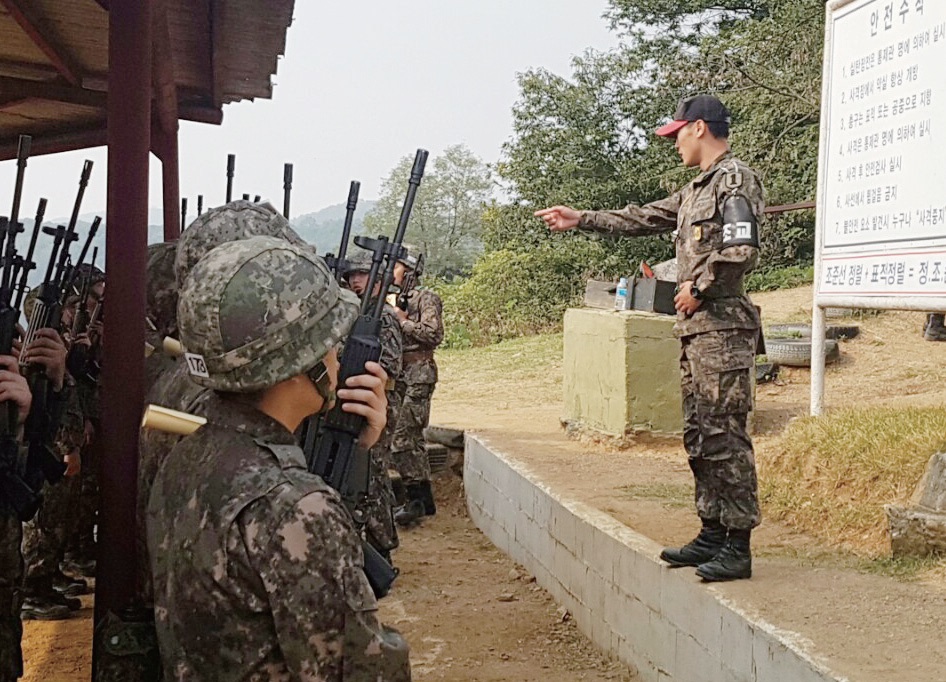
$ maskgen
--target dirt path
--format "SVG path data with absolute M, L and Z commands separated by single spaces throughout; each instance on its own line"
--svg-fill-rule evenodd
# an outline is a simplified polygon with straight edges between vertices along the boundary
M 465 511 L 461 481 L 448 471 L 435 479 L 439 514 L 405 533 L 395 559 L 402 572 L 391 595 L 382 601 L 382 621 L 399 628 L 411 645 L 414 680 L 542 682 L 637 682 L 638 678 L 623 665 L 609 660 L 578 632 L 574 624 L 524 570 L 498 551 L 472 524 Z M 35 621 L 25 622 L 24 649 L 27 671 L 24 682 L 87 682 L 90 678 L 92 597 L 83 597 L 84 609 L 70 620 L 48 623 Z
M 831 667 L 855 680 L 874 682 L 946 680 L 946 653 L 940 644 L 946 627 L 946 590 L 941 582 L 904 582 L 863 571 L 864 562 L 773 522 L 765 522 L 755 535 L 754 580 L 719 587 L 726 596 L 780 628 L 796 632 L 811 642 L 810 651 L 830 661 Z M 474 374 L 447 354 L 441 366 L 441 389 L 435 394 L 432 422 L 482 432 L 496 446 L 529 465 L 539 477 L 558 491 L 593 505 L 662 544 L 678 544 L 691 538 L 697 527 L 692 508 L 692 479 L 678 438 L 639 437 L 624 450 L 587 438 L 580 442 L 566 438 L 559 423 L 562 409 L 560 361 L 553 360 L 549 372 L 533 381 L 512 370 Z M 827 369 L 825 406 L 884 405 L 940 405 L 946 402 L 946 343 L 934 344 L 921 340 L 922 314 L 890 312 L 861 320 L 862 337 L 842 344 L 842 360 Z M 791 418 L 808 414 L 809 370 L 787 369 L 776 384 L 758 386 L 756 450 L 763 451 Z M 811 307 L 811 288 L 755 296 L 766 323 L 807 320 Z

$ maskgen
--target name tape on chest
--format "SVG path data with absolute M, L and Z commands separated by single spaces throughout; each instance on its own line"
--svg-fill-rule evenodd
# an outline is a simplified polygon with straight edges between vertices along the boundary
M 209 374 L 207 370 L 206 362 L 202 355 L 190 353 L 184 353 L 184 359 L 186 363 L 189 374 L 204 378 L 209 378 Z

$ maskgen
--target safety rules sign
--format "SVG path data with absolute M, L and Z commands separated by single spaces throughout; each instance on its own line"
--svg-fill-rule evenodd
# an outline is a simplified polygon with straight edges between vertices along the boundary
M 946 32 L 946 0 L 832 0 L 827 12 L 819 178 L 816 301 L 822 305 L 842 304 L 914 309 L 936 309 L 946 306 Z

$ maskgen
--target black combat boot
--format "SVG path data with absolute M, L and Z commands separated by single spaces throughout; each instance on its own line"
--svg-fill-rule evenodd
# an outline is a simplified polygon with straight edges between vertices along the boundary
M 703 519 L 703 527 L 695 539 L 680 548 L 666 548 L 660 553 L 660 558 L 675 568 L 679 567 L 698 566 L 714 558 L 723 547 L 727 536 L 727 531 L 718 520 L 711 520 Z
M 52 588 L 56 591 L 68 597 L 77 597 L 91 592 L 87 582 L 81 578 L 74 578 L 66 575 L 58 568 L 52 579 Z
M 49 600 L 31 596 L 26 596 L 22 605 L 20 615 L 22 620 L 61 620 L 68 619 L 71 613 L 70 609 L 64 605 L 53 602 Z
M 927 326 L 925 330 L 924 337 L 927 341 L 946 341 L 946 326 L 944 326 L 944 314 L 929 314 L 927 322 Z
M 394 516 L 394 520 L 399 526 L 408 527 L 420 521 L 425 515 L 425 507 L 423 499 L 423 494 L 422 485 L 412 483 L 406 485 L 407 499 L 405 504 L 395 509 Z
M 427 480 L 420 484 L 420 499 L 424 506 L 424 512 L 426 516 L 432 516 L 436 514 L 436 506 L 432 489 L 431 481 Z
M 751 578 L 752 571 L 751 564 L 750 541 L 751 530 L 747 529 L 742 530 L 730 529 L 728 537 L 723 547 L 714 559 L 698 566 L 696 574 L 706 582 L 717 582 Z

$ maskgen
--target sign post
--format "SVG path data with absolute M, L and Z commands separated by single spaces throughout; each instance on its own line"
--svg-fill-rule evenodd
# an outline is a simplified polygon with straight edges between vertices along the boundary
M 946 3 L 939 0 L 829 0 L 826 17 L 818 187 L 812 351 L 811 414 L 821 414 L 824 382 L 824 307 L 897 309 L 923 311 L 946 311 L 946 68 Z

